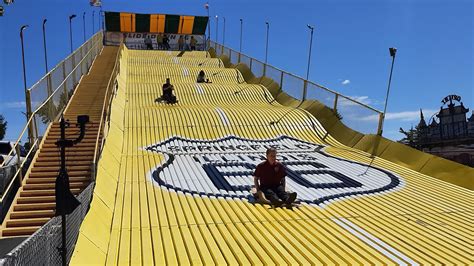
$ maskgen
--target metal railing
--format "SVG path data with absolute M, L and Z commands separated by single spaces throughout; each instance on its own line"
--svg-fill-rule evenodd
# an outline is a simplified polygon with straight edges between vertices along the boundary
M 61 245 L 62 241 L 61 236 L 61 216 L 54 217 L 49 221 L 0 260 L 0 265 L 62 265 L 61 255 L 58 249 Z M 69 262 L 72 255 L 78 238 L 80 227 L 89 208 L 89 204 L 91 200 L 95 183 L 91 183 L 77 198 L 81 204 L 70 214 L 67 216 L 66 225 L 68 229 L 66 233 L 67 235 L 67 257 Z
M 73 213 L 67 216 L 67 261 L 70 261 L 78 238 L 80 227 L 87 213 L 92 197 L 95 184 L 96 170 L 96 166 L 100 156 L 105 139 L 101 138 L 101 133 L 105 136 L 107 133 L 109 124 L 111 103 L 116 92 L 114 89 L 117 83 L 116 79 L 120 69 L 120 60 L 124 45 L 121 44 L 115 60 L 115 64 L 107 86 L 103 103 L 101 118 L 98 132 L 96 137 L 94 157 L 92 164 L 92 183 L 76 198 L 82 203 Z M 0 265 L 61 265 L 61 256 L 58 248 L 61 244 L 61 217 L 54 217 L 39 229 L 39 230 L 29 237 L 13 250 L 0 260 Z
M 99 128 L 96 138 L 94 155 L 91 168 L 92 172 L 92 178 L 94 181 L 96 176 L 97 170 L 97 164 L 101 154 L 103 145 L 105 140 L 105 137 L 100 138 L 102 132 L 103 136 L 104 136 L 108 133 L 110 115 L 111 111 L 111 103 L 113 99 L 113 95 L 117 92 L 113 89 L 117 84 L 117 76 L 120 70 L 120 61 L 124 45 L 122 42 L 119 49 L 117 53 L 113 70 L 108 82 L 103 103 Z
M 356 100 L 336 92 L 323 86 L 307 80 L 267 64 L 234 50 L 211 41 L 207 46 L 214 48 L 217 56 L 224 55 L 228 57 L 233 65 L 240 63 L 246 64 L 257 78 L 265 76 L 270 78 L 278 84 L 280 89 L 295 99 L 302 102 L 305 100 L 315 100 L 323 104 L 333 110 L 334 114 L 340 118 L 341 122 L 350 128 L 365 134 L 380 134 L 383 116 L 382 112 Z
M 32 109 L 32 113 L 10 152 L 6 157 L 18 156 L 18 163 L 20 159 L 18 150 L 20 146 L 21 141 L 27 139 L 26 135 L 28 134 L 28 140 L 29 150 L 26 159 L 16 165 L 15 173 L 13 177 L 6 177 L 4 184 L 5 189 L 0 197 L 0 223 L 2 222 L 10 206 L 11 202 L 18 187 L 22 185 L 23 179 L 23 174 L 27 172 L 30 160 L 34 155 L 45 133 L 52 122 L 56 120 L 63 111 L 67 104 L 82 76 L 88 72 L 96 56 L 102 49 L 102 32 L 98 32 L 69 56 L 50 71 L 26 92 L 30 97 Z M 5 160 L 0 166 L 0 171 L 6 172 L 5 168 L 11 168 L 10 160 Z

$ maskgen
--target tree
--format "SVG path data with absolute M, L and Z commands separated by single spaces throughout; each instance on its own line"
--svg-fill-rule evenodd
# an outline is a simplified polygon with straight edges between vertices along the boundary
M 4 137 L 6 132 L 7 126 L 8 123 L 5 120 L 3 116 L 3 115 L 0 114 L 0 139 L 1 141 Z
M 63 109 L 67 104 L 73 93 L 73 90 L 69 90 L 67 95 L 66 95 L 65 91 L 61 92 L 59 99 L 58 106 L 55 105 L 53 100 L 51 100 L 38 110 L 38 114 L 41 118 L 43 124 L 47 124 L 50 122 L 52 122 L 59 112 L 63 111 Z
M 399 130 L 399 132 L 403 134 L 404 136 L 405 137 L 398 141 L 398 142 L 406 145 L 413 146 L 416 141 L 415 139 L 416 137 L 416 130 L 412 128 L 407 131 L 400 127 Z

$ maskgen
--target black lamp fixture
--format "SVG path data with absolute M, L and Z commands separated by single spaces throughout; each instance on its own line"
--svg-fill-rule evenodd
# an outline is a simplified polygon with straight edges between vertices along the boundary
M 70 32 L 70 51 L 72 54 L 73 50 L 73 42 L 72 37 L 73 39 L 72 32 L 72 19 L 73 19 L 77 16 L 74 14 L 69 16 L 69 24 L 70 28 L 69 26 Z

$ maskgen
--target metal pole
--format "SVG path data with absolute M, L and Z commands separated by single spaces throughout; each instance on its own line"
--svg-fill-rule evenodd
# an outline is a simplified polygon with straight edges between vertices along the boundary
M 47 56 L 46 37 L 46 32 L 45 25 L 47 21 L 47 19 L 44 19 L 42 24 L 43 34 L 44 53 L 45 61 L 45 73 L 47 76 L 48 72 L 48 65 Z M 51 77 L 49 76 L 46 77 L 47 83 L 48 98 L 50 95 L 51 97 L 52 92 L 51 83 Z M 54 118 L 53 117 L 53 112 L 52 105 L 50 104 L 48 104 L 49 108 L 48 107 L 49 114 L 49 118 L 51 122 Z
M 225 43 L 225 33 L 226 19 L 227 18 L 223 17 L 223 40 L 222 44 L 224 47 Z
M 208 1 L 205 5 L 206 11 L 207 9 L 208 25 L 208 39 L 211 40 L 211 29 L 210 25 L 211 21 L 210 16 L 209 3 Z
M 215 16 L 216 20 L 216 43 L 218 43 L 218 16 L 217 15 Z
M 309 50 L 308 62 L 307 69 L 306 80 L 310 79 L 309 78 L 310 63 L 312 47 L 313 34 L 314 28 L 315 27 L 311 26 L 308 24 L 307 26 L 311 31 L 310 43 Z
M 26 107 L 27 123 L 30 118 L 32 114 L 30 96 L 28 92 L 26 80 L 26 69 L 25 64 L 24 51 L 23 30 L 30 26 L 28 25 L 23 25 L 20 30 L 20 34 L 22 53 L 22 60 L 23 72 L 24 90 L 26 101 Z M 33 133 L 31 125 L 32 124 L 28 125 L 28 137 L 30 145 L 34 144 L 33 143 Z
M 47 75 L 48 71 L 48 67 L 47 56 L 46 39 L 45 34 L 46 36 L 45 25 L 47 21 L 47 19 L 43 19 L 42 30 L 43 28 L 43 39 L 44 49 L 45 65 L 45 72 Z
M 390 73 L 389 77 L 387 90 L 384 108 L 382 120 L 380 128 L 378 133 L 379 133 L 380 136 L 382 136 L 383 128 L 386 112 L 388 101 L 389 94 L 390 90 L 392 76 L 395 59 L 396 55 L 397 49 L 392 47 L 393 48 L 389 48 L 390 56 L 392 57 L 392 61 Z
M 306 80 L 304 84 L 302 99 L 302 101 L 306 100 L 307 90 L 307 82 L 309 78 L 309 74 L 311 58 L 312 44 L 314 27 L 308 24 L 307 26 L 311 31 L 310 43 L 309 48 L 309 52 L 307 69 Z
M 268 52 L 268 48 L 269 32 L 269 22 L 265 22 L 266 24 L 266 42 L 265 57 L 265 64 L 267 64 Z
M 83 40 L 84 44 L 86 40 L 86 29 L 85 18 L 86 12 L 83 12 Z
M 67 265 L 67 250 L 66 241 L 67 243 L 66 234 L 66 215 L 63 209 L 62 212 L 62 216 L 61 214 L 62 222 L 62 245 L 61 249 L 62 265 Z M 60 149 L 61 164 L 60 171 L 62 172 L 66 172 L 65 157 L 65 146 L 61 144 Z M 60 123 L 61 137 L 61 141 L 65 141 L 66 140 L 65 136 L 65 132 L 66 124 L 64 117 L 62 117 Z M 63 199 L 65 199 L 65 196 L 63 196 Z
M 70 32 L 70 51 L 72 55 L 73 49 L 73 44 L 72 37 L 73 39 L 72 32 L 72 19 L 76 17 L 76 15 L 74 14 L 72 15 L 70 15 L 69 18 L 69 24 L 70 28 L 69 26 Z
M 242 53 L 242 40 L 243 24 L 243 20 L 244 19 L 240 18 L 240 44 L 239 53 Z
M 92 36 L 94 35 L 95 31 L 95 10 L 93 10 L 92 13 Z

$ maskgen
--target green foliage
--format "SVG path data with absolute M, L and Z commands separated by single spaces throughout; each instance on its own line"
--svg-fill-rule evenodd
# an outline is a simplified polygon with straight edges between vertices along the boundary
M 412 147 L 418 149 L 422 146 L 420 146 L 420 141 L 422 141 L 423 131 L 424 130 L 417 126 L 414 128 L 412 127 L 407 131 L 400 127 L 399 132 L 403 134 L 404 136 L 405 137 L 398 141 L 398 142 Z
M 1 141 L 4 137 L 6 132 L 8 122 L 4 119 L 3 115 L 0 114 L 0 139 Z
M 48 124 L 48 123 L 53 121 L 58 114 L 58 113 L 62 111 L 65 106 L 67 105 L 68 101 L 72 95 L 73 91 L 72 90 L 68 92 L 68 97 L 63 90 L 62 94 L 61 92 L 59 103 L 57 107 L 52 101 L 51 101 L 46 104 L 37 112 L 38 114 L 41 118 L 43 124 Z
M 407 131 L 400 127 L 399 130 L 399 132 L 403 134 L 405 136 L 400 140 L 398 142 L 406 145 L 413 146 L 416 142 L 417 135 L 416 132 L 418 130 L 412 128 Z

